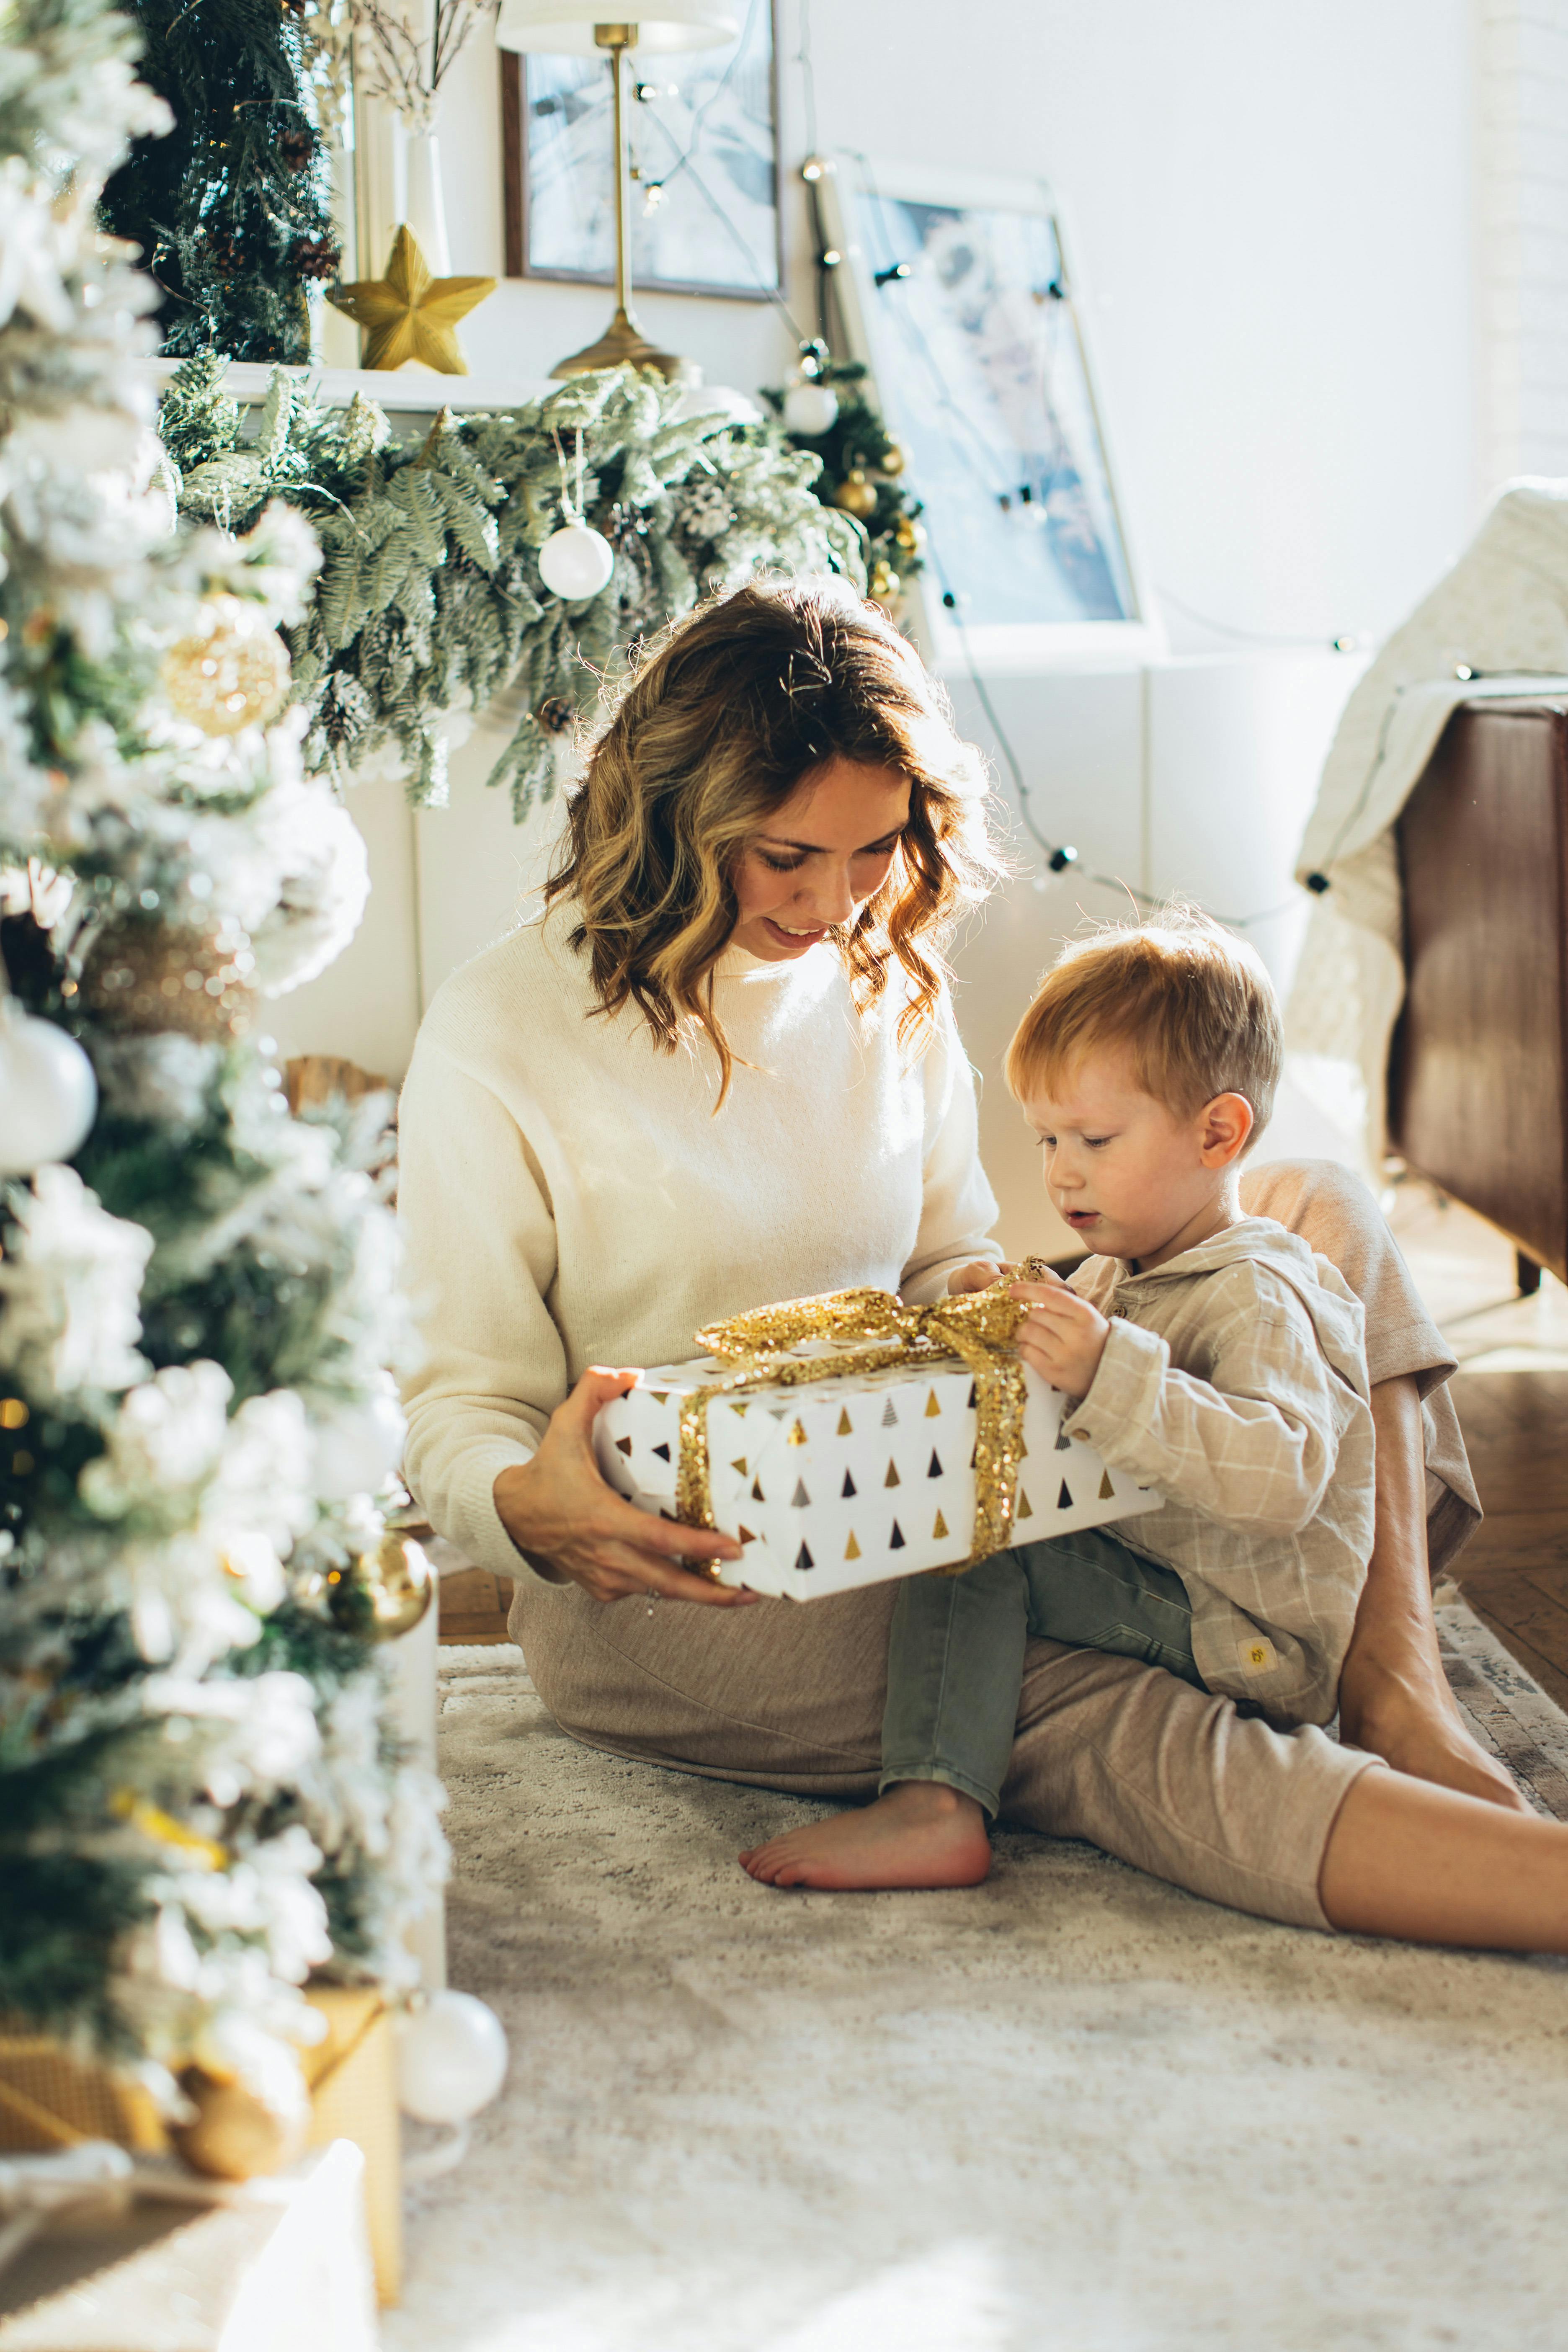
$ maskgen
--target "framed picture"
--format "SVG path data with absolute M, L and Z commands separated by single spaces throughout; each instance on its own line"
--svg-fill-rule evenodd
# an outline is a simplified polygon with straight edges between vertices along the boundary
M 855 155 L 829 159 L 816 188 L 826 249 L 842 256 L 830 276 L 852 354 L 868 365 L 885 422 L 908 453 L 908 485 L 923 502 L 927 566 L 917 581 L 923 634 L 937 662 L 1026 667 L 1095 652 L 1141 657 L 1160 644 L 1116 480 L 1058 204 L 1047 184 L 874 163 Z
M 632 272 L 634 288 L 760 300 L 775 297 L 782 281 L 777 163 L 774 0 L 742 0 L 741 34 L 727 47 L 681 54 L 630 55 L 629 139 L 632 164 Z M 612 285 L 615 241 L 611 79 L 606 58 L 501 52 L 507 274 Z

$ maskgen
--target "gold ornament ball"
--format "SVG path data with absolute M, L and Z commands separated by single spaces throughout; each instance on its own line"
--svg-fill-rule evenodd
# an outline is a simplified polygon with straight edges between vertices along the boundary
M 886 603 L 895 599 L 899 593 L 900 586 L 900 577 L 885 561 L 879 559 L 873 563 L 868 584 L 868 595 L 874 602 Z
M 422 1621 L 436 1593 L 436 1581 L 423 1549 L 413 1538 L 389 1532 L 369 1549 L 354 1556 L 344 1569 L 328 1571 L 329 1606 L 332 1616 L 344 1629 L 376 1642 L 395 1639 L 412 1630 Z
M 889 442 L 878 467 L 879 472 L 890 478 L 895 478 L 903 472 L 907 464 L 907 454 L 901 446 L 895 442 Z
M 253 960 L 247 933 L 226 918 L 214 917 L 205 924 L 167 926 L 154 920 L 111 921 L 94 939 L 84 962 L 77 1001 L 80 1010 L 122 1034 L 151 1034 L 176 1032 L 203 1041 L 244 1035 L 251 1023 Z
M 877 505 L 877 494 L 863 467 L 854 467 L 848 474 L 835 494 L 834 503 L 840 509 L 863 520 L 874 512 Z
M 211 630 L 181 640 L 166 654 L 160 672 L 166 697 L 176 716 L 212 736 L 232 735 L 271 716 L 285 697 L 291 666 L 285 646 L 259 607 L 230 594 L 210 600 Z
M 916 551 L 923 545 L 926 535 L 923 526 L 915 519 L 908 515 L 900 515 L 895 528 L 895 538 L 900 547 L 909 551 Z
M 205 2175 L 237 2181 L 279 2171 L 302 2154 L 310 2128 L 310 2105 L 302 2076 L 297 2076 L 298 2092 L 282 2105 L 263 2097 L 254 2087 L 237 2080 L 221 2080 L 193 2065 L 181 2075 L 180 2087 L 197 2110 L 194 2122 L 172 2126 L 171 2137 L 181 2158 L 193 2169 Z

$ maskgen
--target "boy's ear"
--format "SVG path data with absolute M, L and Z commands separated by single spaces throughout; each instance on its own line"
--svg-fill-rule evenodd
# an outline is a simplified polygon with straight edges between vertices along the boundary
M 1218 1171 L 1231 1165 L 1242 1153 L 1256 1124 L 1254 1110 L 1244 1096 L 1229 1091 L 1212 1099 L 1201 1111 L 1202 1136 L 1201 1155 L 1204 1166 Z

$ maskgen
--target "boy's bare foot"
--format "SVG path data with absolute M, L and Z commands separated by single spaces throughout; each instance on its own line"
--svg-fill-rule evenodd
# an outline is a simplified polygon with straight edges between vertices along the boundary
M 984 1811 L 975 1801 L 941 1782 L 913 1781 L 897 1784 L 868 1806 L 835 1815 L 740 1854 L 741 1864 L 754 1879 L 781 1887 L 804 1886 L 837 1890 L 970 1886 L 984 1880 L 990 1866 L 991 1853 Z

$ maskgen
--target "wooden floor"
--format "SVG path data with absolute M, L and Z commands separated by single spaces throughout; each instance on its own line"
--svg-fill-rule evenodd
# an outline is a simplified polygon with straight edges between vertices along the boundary
M 1517 1297 L 1512 1247 L 1483 1223 L 1415 1182 L 1394 1187 L 1388 1202 L 1391 1222 L 1425 1298 L 1462 1362 L 1453 1388 L 1487 1520 L 1452 1570 L 1465 1597 L 1547 1691 L 1568 1708 L 1568 1290 L 1547 1276 L 1536 1298 Z M 503 1643 L 510 1585 L 478 1569 L 444 1578 L 440 1590 L 440 1638 L 450 1643 Z
M 1418 1285 L 1460 1360 L 1454 1393 L 1486 1519 L 1454 1567 L 1453 1577 L 1473 1607 L 1558 1703 L 1568 1708 L 1568 1290 L 1547 1275 L 1533 1299 L 1517 1297 L 1512 1247 L 1480 1221 L 1418 1183 L 1396 1187 L 1389 1214 Z

